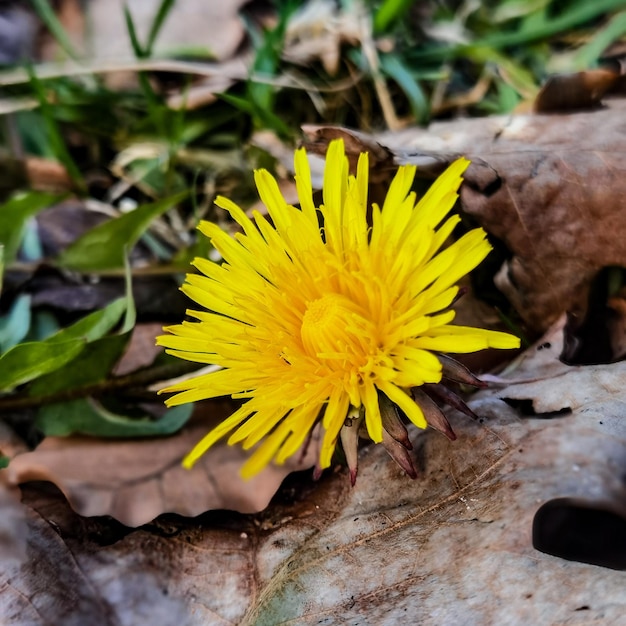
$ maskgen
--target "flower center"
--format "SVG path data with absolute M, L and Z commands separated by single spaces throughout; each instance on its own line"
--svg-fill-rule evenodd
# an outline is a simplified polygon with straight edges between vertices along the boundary
M 355 347 L 354 343 L 358 340 L 358 328 L 362 319 L 357 306 L 344 296 L 337 294 L 327 294 L 309 303 L 303 317 L 301 329 L 301 337 L 303 346 L 309 355 L 314 356 L 353 352 Z

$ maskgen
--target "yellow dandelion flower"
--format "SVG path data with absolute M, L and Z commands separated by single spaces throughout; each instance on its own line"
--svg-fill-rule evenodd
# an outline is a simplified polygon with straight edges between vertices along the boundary
M 364 414 L 364 428 L 375 443 L 388 434 L 381 413 L 382 399 L 396 405 L 419 429 L 428 426 L 424 411 L 414 399 L 410 389 L 442 380 L 441 352 L 467 353 L 487 348 L 517 348 L 520 340 L 508 334 L 452 324 L 455 314 L 450 307 L 458 293 L 457 281 L 480 263 L 491 249 L 483 229 L 472 230 L 444 250 L 442 246 L 460 220 L 458 216 L 447 217 L 458 196 L 457 191 L 469 162 L 462 157 L 453 163 L 418 202 L 412 188 L 415 166 L 400 166 L 381 208 L 374 203 L 368 220 L 368 155 L 361 153 L 355 176 L 351 175 L 342 140 L 337 140 L 328 147 L 323 185 L 323 205 L 315 207 L 309 165 L 304 148 L 295 154 L 295 179 L 301 208 L 287 205 L 274 178 L 265 170 L 255 171 L 256 186 L 271 220 L 256 212 L 251 221 L 237 205 L 221 196 L 216 201 L 243 229 L 232 238 L 215 224 L 204 221 L 199 227 L 223 257 L 222 265 L 198 257 L 193 263 L 201 274 L 189 274 L 182 291 L 206 310 L 188 310 L 191 320 L 169 328 L 157 341 L 171 354 L 184 359 L 221 366 L 220 370 L 177 383 L 162 391 L 177 393 L 165 402 L 170 406 L 225 395 L 245 400 L 241 407 L 204 437 L 183 461 L 188 468 L 218 440 L 230 434 L 228 444 L 241 443 L 244 449 L 256 448 L 241 472 L 245 478 L 257 473 L 273 460 L 279 464 L 298 451 L 316 423 L 320 421 L 324 432 L 317 467 L 327 468 L 348 415 Z

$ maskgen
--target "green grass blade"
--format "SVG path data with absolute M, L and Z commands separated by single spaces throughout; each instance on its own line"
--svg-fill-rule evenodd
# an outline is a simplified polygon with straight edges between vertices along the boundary
M 608 49 L 611 44 L 621 38 L 626 34 L 626 10 L 613 16 L 606 26 L 597 30 L 589 42 L 582 46 L 576 53 L 574 59 L 574 64 L 575 68 L 581 70 L 586 69 L 595 64 L 603 52 Z
M 411 107 L 413 115 L 419 123 L 427 123 L 430 113 L 429 106 L 423 91 L 420 86 L 407 67 L 397 55 L 390 54 L 380 55 L 381 67 L 383 73 L 390 77 L 398 84 L 405 94 Z
M 77 60 L 80 58 L 74 49 L 72 44 L 65 30 L 56 15 L 48 0 L 30 0 L 39 17 L 53 36 L 57 42 L 70 58 Z
M 57 159 L 64 165 L 73 181 L 79 188 L 84 189 L 85 187 L 84 181 L 80 172 L 69 152 L 55 119 L 52 107 L 49 103 L 43 85 L 36 75 L 32 68 L 28 68 L 30 77 L 30 84 L 38 101 L 48 136 L 49 143 Z
M 140 59 L 146 58 L 148 55 L 139 41 L 133 19 L 128 7 L 125 3 L 124 8 L 124 17 L 132 49 L 136 57 Z
M 162 0 L 154 20 L 152 23 L 145 48 L 146 56 L 151 57 L 154 44 L 163 25 L 175 3 L 175 0 Z
M 396 22 L 404 16 L 413 3 L 413 0 L 385 0 L 380 6 L 376 12 L 373 19 L 373 29 L 376 34 L 380 34 L 385 32 Z
M 440 45 L 435 45 L 416 50 L 409 55 L 413 63 L 427 63 L 436 62 L 464 55 L 469 45 L 475 45 L 494 48 L 503 48 L 529 44 L 547 39 L 591 21 L 608 12 L 624 8 L 624 0 L 597 0 L 593 2 L 580 2 L 567 11 L 562 11 L 555 17 L 545 20 L 538 24 L 531 21 L 532 27 L 528 26 L 517 31 L 504 32 L 500 31 L 469 44 L 462 44 L 454 46 Z

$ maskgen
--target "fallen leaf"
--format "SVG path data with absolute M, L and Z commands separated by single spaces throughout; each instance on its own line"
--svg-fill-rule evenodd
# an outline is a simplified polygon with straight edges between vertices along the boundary
M 50 191 L 56 193 L 69 191 L 75 188 L 75 185 L 64 166 L 60 163 L 39 157 L 30 156 L 23 161 L 23 165 L 28 179 L 30 188 L 41 191 Z
M 621 472 L 626 466 L 626 431 L 616 418 L 606 425 L 599 423 L 600 406 L 591 414 L 579 413 L 551 421 L 520 420 L 514 411 L 487 393 L 483 393 L 470 405 L 484 420 L 483 424 L 454 424 L 460 438 L 454 445 L 429 432 L 417 437 L 415 444 L 425 465 L 423 480 L 400 482 L 374 449 L 355 489 L 341 505 L 341 513 L 330 527 L 305 540 L 293 526 L 279 534 L 282 543 L 295 547 L 260 579 L 266 587 L 240 623 L 244 625 L 288 623 L 313 624 L 325 619 L 329 623 L 358 621 L 365 614 L 369 623 L 398 623 L 408 615 L 419 624 L 496 623 L 576 623 L 576 610 L 585 605 L 584 622 L 604 619 L 611 623 L 624 609 L 621 597 L 621 574 L 541 555 L 532 548 L 531 533 L 534 513 L 542 502 L 560 496 L 615 499 L 621 492 Z
M 621 292 L 615 296 L 608 299 L 607 305 L 611 313 L 608 323 L 608 330 L 611 346 L 611 351 L 615 359 L 623 359 L 626 354 L 626 291 L 621 289 Z
M 295 454 L 284 466 L 271 466 L 247 482 L 240 478 L 239 470 L 249 455 L 238 446 L 216 445 L 190 471 L 181 467 L 181 460 L 211 427 L 211 423 L 225 419 L 234 408 L 226 401 L 201 404 L 194 421 L 172 437 L 136 440 L 103 440 L 85 437 L 47 437 L 34 451 L 16 456 L 7 469 L 9 483 L 14 485 L 35 480 L 51 481 L 64 493 L 75 510 L 85 516 L 109 515 L 129 526 L 145 524 L 165 512 L 193 516 L 215 509 L 227 509 L 248 513 L 264 509 L 284 478 L 291 472 L 312 467 L 315 462 L 314 444 L 303 458 Z
M 336 139 L 342 139 L 344 143 L 346 154 L 350 162 L 351 168 L 355 170 L 359 155 L 363 152 L 368 152 L 369 163 L 375 181 L 379 177 L 375 175 L 381 170 L 386 170 L 385 175 L 386 179 L 393 174 L 394 167 L 393 158 L 393 153 L 371 136 L 363 132 L 336 126 L 306 124 L 301 127 L 304 134 L 307 153 L 324 157 L 330 142 Z M 314 186 L 321 188 L 321 184 L 316 185 L 314 180 Z
M 25 453 L 28 449 L 23 440 L 4 421 L 0 421 L 0 455 L 10 459 L 18 454 Z
M 28 552 L 21 562 L 4 560 L 0 578 L 0 619 L 4 626 L 61 624 L 70 626 L 150 623 L 154 626 L 184 625 L 193 626 L 239 624 L 251 597 L 257 592 L 254 558 L 258 544 L 287 523 L 297 522 L 308 527 L 308 534 L 314 534 L 336 514 L 335 508 L 324 506 L 325 500 L 338 500 L 348 485 L 343 481 L 338 481 L 339 491 L 322 479 L 314 493 L 307 492 L 307 500 L 274 505 L 272 514 L 262 513 L 255 517 L 218 513 L 193 521 L 170 516 L 133 531 L 107 518 L 93 519 L 79 516 L 70 509 L 62 497 L 49 490 L 28 486 L 24 487 L 23 528 Z
M 0 553 L 2 557 L 3 569 L 24 561 L 26 557 L 26 537 L 25 524 L 26 514 L 20 503 L 19 490 L 15 488 L 9 488 L 3 480 L 7 472 L 0 474 Z M 0 420 L 0 457 L 11 460 L 15 455 L 25 452 L 27 448 L 24 443 L 6 423 Z M 0 577 L 0 589 L 2 586 L 2 581 Z
M 113 370 L 113 374 L 117 376 L 128 374 L 138 369 L 151 365 L 156 357 L 162 353 L 161 347 L 156 346 L 156 337 L 162 334 L 163 330 L 163 324 L 157 323 L 140 323 L 135 325 L 132 332 L 129 343 L 124 354 Z
M 53 204 L 36 216 L 38 232 L 41 242 L 44 255 L 48 257 L 54 257 L 73 242 L 90 230 L 102 224 L 107 221 L 107 215 L 99 211 L 89 210 L 84 202 L 75 198 L 69 198 Z
M 148 571 L 144 565 L 143 571 L 134 570 L 128 558 L 133 559 L 132 553 L 122 554 L 116 563 L 111 562 L 111 554 L 103 553 L 102 544 L 115 535 L 111 530 L 94 532 L 57 499 L 54 510 L 48 497 L 46 513 L 61 511 L 55 518 L 52 514 L 45 518 L 38 512 L 23 505 L 18 510 L 22 516 L 21 531 L 26 548 L 25 553 L 7 561 L 3 558 L 3 566 L 0 572 L 0 619 L 5 626 L 60 624 L 71 626 L 82 626 L 86 624 L 98 624 L 104 626 L 140 623 L 145 619 L 155 626 L 167 626 L 173 623 L 185 623 L 185 606 L 179 598 L 168 598 L 158 578 L 158 556 L 154 553 L 155 543 L 147 542 L 143 547 L 150 552 L 155 560 L 155 573 Z M 82 533 L 79 537 L 73 536 L 74 542 L 68 541 L 65 532 L 70 519 L 73 524 L 73 531 Z M 62 526 L 65 537 L 60 536 Z M 81 547 L 76 548 L 76 538 Z
M 25 285 L 25 291 L 32 295 L 32 308 L 52 308 L 64 320 L 74 320 L 77 313 L 84 314 L 104 307 L 116 298 L 124 295 L 125 288 L 121 270 L 120 277 L 96 277 L 92 279 L 61 271 L 42 264 L 37 268 L 31 277 L 29 272 L 7 271 L 4 282 L 8 289 L 15 289 Z M 133 279 L 133 294 L 139 319 L 180 320 L 188 306 L 188 301 L 177 288 L 176 276 L 159 276 L 143 275 L 139 272 Z
M 304 3 L 288 20 L 286 28 L 284 46 L 282 52 L 283 58 L 292 63 L 302 65 L 310 65 L 319 60 L 327 73 L 334 77 L 339 69 L 342 45 L 346 43 L 354 45 L 360 42 L 363 34 L 363 23 L 362 8 L 360 2 L 339 7 L 331 0 L 318 0 L 314 2 Z
M 534 100 L 534 111 L 538 113 L 548 113 L 597 108 L 606 92 L 615 84 L 619 77 L 619 73 L 613 69 L 600 68 L 591 70 L 567 74 L 549 76 Z
M 220 61 L 228 59 L 235 54 L 245 38 L 244 24 L 238 13 L 247 0 L 232 0 L 209 4 L 195 0 L 180 0 L 172 3 L 155 41 L 152 53 L 154 57 L 191 56 L 202 57 Z M 93 0 L 77 11 L 76 0 L 63 0 L 59 12 L 59 18 L 63 21 L 67 15 L 73 16 L 69 34 L 77 50 L 87 50 L 86 59 L 89 63 L 115 60 L 129 63 L 135 59 L 124 15 L 124 6 L 128 7 L 140 45 L 145 45 L 154 22 L 161 2 L 154 0 Z M 126 72 L 122 66 L 118 71 L 106 75 L 106 81 L 110 88 L 123 88 L 134 87 L 136 82 L 135 71 L 130 67 Z M 49 37 L 40 54 L 41 61 L 50 61 L 59 57 L 59 44 Z M 84 28 L 89 24 L 98 24 L 97 28 Z
M 20 496 L 19 489 L 8 489 L 4 484 L 0 483 L 0 552 L 2 556 L 3 571 L 15 564 L 19 565 L 26 560 L 27 553 L 26 532 L 25 527 L 26 513 L 20 502 Z M 0 588 L 3 584 L 0 573 Z
M 560 361 L 560 356 L 563 352 L 564 340 L 564 330 L 566 323 L 566 316 L 562 315 L 545 334 L 526 350 L 509 363 L 505 369 L 499 376 L 484 375 L 480 376 L 485 382 L 495 383 L 509 387 L 515 384 L 539 380 L 554 379 L 569 372 L 574 371 L 572 367 Z
M 423 625 L 520 623 L 543 624 L 620 624 L 624 612 L 623 573 L 543 554 L 532 547 L 534 514 L 546 503 L 565 497 L 600 509 L 623 500 L 626 465 L 626 427 L 622 417 L 625 392 L 617 383 L 624 379 L 626 364 L 618 364 L 569 368 L 556 378 L 477 393 L 469 404 L 482 419 L 477 423 L 454 413 L 448 414 L 459 437 L 454 443 L 432 431 L 413 431 L 412 438 L 422 476 L 411 482 L 378 445 L 362 450 L 357 486 L 349 489 L 346 472 L 328 473 L 313 489 L 309 484 L 293 503 L 275 502 L 265 511 L 250 518 L 223 514 L 192 520 L 161 518 L 152 525 L 124 534 L 104 520 L 87 520 L 42 503 L 32 505 L 57 528 L 55 562 L 64 576 L 80 567 L 81 585 L 74 581 L 74 592 L 100 616 L 105 606 L 110 622 L 134 623 L 148 615 L 167 615 L 182 608 L 181 624 L 299 624 L 402 623 L 407 619 Z M 555 398 L 535 409 L 569 408 L 570 412 L 551 419 L 524 417 L 501 399 L 512 395 L 538 402 L 546 386 Z M 25 568 L 11 579 L 14 589 L 41 589 L 51 580 L 45 568 Z M 517 379 L 533 376 L 533 356 L 544 362 L 543 350 L 534 349 L 513 374 Z M 18 597 L 40 601 L 40 611 L 52 620 L 54 606 L 30 591 Z M 65 617 L 84 615 L 80 602 Z M 131 475 L 133 461 L 118 461 Z M 49 593 L 59 600 L 57 590 L 69 587 L 64 583 Z M 597 536 L 598 528 L 590 525 L 585 533 Z M 210 482 L 196 487 L 199 498 Z M 185 477 L 178 478 L 177 489 L 183 488 Z
M 26 60 L 31 57 L 38 27 L 38 21 L 34 14 L 25 6 L 14 3 L 4 3 L 0 8 L 0 65 L 7 65 Z
M 609 100 L 604 108 L 596 111 L 557 115 L 504 116 L 435 123 L 427 130 L 414 129 L 377 136 L 377 140 L 395 153 L 397 162 L 410 163 L 439 158 L 445 162 L 463 154 L 472 160 L 461 189 L 462 208 L 493 236 L 503 241 L 512 255 L 496 277 L 496 284 L 507 296 L 527 324 L 535 330 L 544 330 L 566 310 L 584 317 L 591 282 L 601 269 L 610 266 L 626 267 L 626 254 L 623 242 L 626 236 L 626 217 L 621 208 L 621 199 L 626 193 L 626 155 L 623 119 L 626 100 Z
M 189 86 L 182 90 L 179 89 L 168 95 L 166 102 L 169 108 L 176 109 L 195 110 L 211 104 L 218 99 L 218 95 L 227 91 L 234 84 L 248 74 L 250 65 L 249 53 L 242 51 L 238 56 L 213 65 L 213 75 L 197 79 Z
M 548 377 L 541 379 L 535 378 L 528 382 L 517 382 L 501 391 L 499 395 L 503 398 L 517 400 L 531 400 L 533 410 L 538 414 L 562 412 L 567 409 L 574 411 L 582 409 L 589 404 L 593 405 L 602 402 L 608 407 L 612 402 L 615 406 L 608 414 L 619 413 L 617 409 L 623 402 L 621 398 L 624 388 L 624 377 L 626 373 L 626 362 L 620 362 L 607 366 L 582 366 L 566 367 L 558 378 Z M 520 375 L 519 369 L 515 374 Z

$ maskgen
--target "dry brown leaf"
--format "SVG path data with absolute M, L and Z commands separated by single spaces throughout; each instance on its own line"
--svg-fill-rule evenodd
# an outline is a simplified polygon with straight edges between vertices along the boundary
M 72 190 L 75 185 L 65 167 L 60 163 L 39 157 L 28 157 L 23 161 L 26 173 L 31 187 L 36 190 L 59 193 Z
M 158 540 L 136 547 L 146 549 L 142 572 L 132 568 L 133 555 L 131 551 L 119 555 L 119 560 L 115 563 L 108 544 L 124 534 L 117 529 L 93 527 L 71 512 L 62 500 L 43 497 L 45 517 L 31 508 L 22 506 L 22 531 L 28 549 L 21 559 L 4 560 L 0 573 L 0 622 L 6 626 L 34 626 L 56 624 L 67 626 L 84 626 L 88 624 L 103 626 L 118 626 L 125 624 L 149 623 L 154 626 L 168 626 L 172 624 L 187 624 L 183 602 L 177 598 L 168 598 L 155 572 L 159 569 Z M 148 561 L 153 567 L 146 567 Z
M 26 515 L 24 509 L 20 506 L 19 489 L 10 489 L 0 482 L 0 553 L 2 557 L 3 566 L 14 561 L 20 562 L 24 560 L 26 556 L 26 533 L 24 528 Z
M 231 57 L 240 45 L 245 35 L 244 26 L 238 14 L 239 10 L 248 0 L 227 0 L 217 3 L 208 3 L 196 0 L 178 0 L 173 5 L 159 33 L 153 52 L 156 56 L 166 56 L 174 50 L 184 48 L 188 50 L 195 48 L 209 51 L 215 59 L 222 60 Z M 158 0 L 92 0 L 87 6 L 88 19 L 99 26 L 93 34 L 91 45 L 93 58 L 134 58 L 128 36 L 121 36 L 126 33 L 123 7 L 127 6 L 132 16 L 140 42 L 145 42 L 160 3 Z
M 58 15 L 73 43 L 76 50 L 91 63 L 112 60 L 131 62 L 135 60 L 125 21 L 124 6 L 128 6 L 140 44 L 145 44 L 160 4 L 160 0 L 92 0 L 83 7 L 75 0 L 63 0 L 59 3 Z M 176 0 L 160 30 L 152 51 L 155 57 L 171 57 L 173 53 L 183 53 L 187 56 L 210 54 L 212 59 L 223 61 L 235 55 L 245 38 L 244 25 L 238 13 L 240 9 L 249 0 L 230 0 L 208 3 L 198 0 Z M 126 88 L 135 86 L 135 70 L 124 71 L 123 66 L 118 72 L 107 73 L 106 80 L 111 88 Z M 56 60 L 63 55 L 55 39 L 48 37 L 40 53 L 40 59 L 44 61 Z M 224 89 L 230 85 L 225 78 L 217 76 L 216 82 L 206 79 L 214 93 Z M 181 99 L 172 99 L 172 106 L 181 106 Z M 198 107 L 194 93 L 193 104 Z
M 2 555 L 2 563 L 6 565 L 8 563 L 12 565 L 13 561 L 22 562 L 26 556 L 26 533 L 24 529 L 25 514 L 19 503 L 19 490 L 6 485 L 6 472 L 0 472 L 0 555 Z M 28 449 L 25 444 L 9 425 L 0 420 L 0 456 L 11 459 Z M 0 589 L 2 586 L 2 582 L 0 577 Z
M 225 92 L 234 84 L 248 74 L 250 65 L 250 55 L 242 51 L 237 57 L 221 61 L 219 64 L 215 64 L 213 74 L 196 80 L 182 91 L 176 90 L 168 96 L 166 101 L 168 106 L 173 109 L 179 109 L 194 110 L 213 103 L 217 100 L 217 95 Z
M 357 487 L 349 490 L 345 473 L 330 474 L 293 504 L 276 504 L 253 518 L 221 516 L 197 521 L 167 519 L 125 535 L 101 521 L 78 518 L 49 503 L 33 502 L 40 515 L 31 515 L 29 542 L 31 553 L 44 564 L 53 559 L 62 581 L 46 595 L 32 592 L 51 584 L 50 567 L 11 569 L 1 596 L 20 603 L 24 615 L 34 616 L 34 607 L 50 621 L 61 611 L 62 623 L 107 623 L 132 623 L 172 616 L 182 624 L 300 625 L 369 623 L 394 624 L 409 621 L 427 626 L 445 624 L 620 624 L 624 614 L 623 573 L 541 554 L 532 547 L 531 532 L 535 513 L 545 502 L 562 497 L 575 498 L 592 506 L 613 504 L 624 495 L 622 477 L 626 471 L 626 425 L 623 420 L 625 363 L 600 366 L 571 368 L 554 379 L 477 393 L 470 405 L 482 417 L 481 424 L 450 414 L 459 439 L 453 443 L 432 431 L 413 432 L 415 451 L 422 464 L 422 477 L 409 481 L 377 445 L 363 450 Z M 553 419 L 523 418 L 500 398 L 514 395 L 537 403 L 547 390 L 555 399 L 537 409 L 569 408 L 572 412 Z M 517 378 L 531 377 L 545 349 L 535 349 L 513 374 Z M 76 596 L 69 608 L 60 591 L 71 588 Z M 598 528 L 588 525 L 585 537 L 597 536 Z M 53 534 L 39 516 L 47 518 L 58 532 Z
M 624 371 L 610 373 L 615 365 L 584 370 L 588 378 L 576 380 L 579 398 L 586 394 L 583 404 L 572 402 L 573 415 L 551 420 L 522 420 L 490 392 L 481 392 L 470 406 L 485 419 L 483 424 L 462 423 L 454 425 L 461 438 L 452 444 L 428 431 L 415 440 L 425 464 L 424 480 L 411 483 L 398 481 L 393 468 L 384 464 L 375 448 L 355 490 L 350 493 L 333 525 L 301 545 L 295 528 L 283 529 L 281 540 L 298 547 L 275 567 L 258 604 L 253 605 L 240 624 L 317 623 L 324 619 L 329 623 L 400 623 L 409 615 L 416 624 L 572 623 L 617 623 L 625 608 L 620 589 L 623 575 L 587 565 L 569 563 L 539 553 L 532 548 L 531 533 L 534 513 L 544 501 L 565 496 L 605 502 L 624 497 L 621 477 L 626 466 L 626 429 L 614 409 L 619 399 L 606 397 L 606 389 L 594 387 L 598 377 L 624 377 Z M 570 386 L 567 375 L 546 383 L 565 396 Z M 527 385 L 525 395 L 533 392 Z
M 28 448 L 25 443 L 14 431 L 8 424 L 3 421 L 0 421 L 0 456 L 4 456 L 11 459 L 17 455 L 26 452 Z
M 294 456 L 282 466 L 271 466 L 248 482 L 240 478 L 239 470 L 249 455 L 239 447 L 216 445 L 190 470 L 182 469 L 181 462 L 183 457 L 218 420 L 225 419 L 233 409 L 231 404 L 225 401 L 204 403 L 198 406 L 194 420 L 178 434 L 168 438 L 148 438 L 141 440 L 104 440 L 85 437 L 48 437 L 34 451 L 16 456 L 11 462 L 7 471 L 9 483 L 14 485 L 30 481 L 50 481 L 59 487 L 75 510 L 85 516 L 109 515 L 130 527 L 147 523 L 163 513 L 176 513 L 188 516 L 195 516 L 210 510 L 225 509 L 248 513 L 264 509 L 285 477 L 291 472 L 312 467 L 315 462 L 315 446 L 311 445 L 305 457 Z
M 534 411 L 538 414 L 553 413 L 569 410 L 576 411 L 588 405 L 596 405 L 602 403 L 606 406 L 613 404 L 617 407 L 623 405 L 622 395 L 626 396 L 624 385 L 626 370 L 626 362 L 615 363 L 610 366 L 567 366 L 557 361 L 554 364 L 555 370 L 552 376 L 545 374 L 545 359 L 543 364 L 544 374 L 539 376 L 542 367 L 534 368 L 534 361 L 542 362 L 543 353 L 534 359 L 530 358 L 522 362 L 520 366 L 513 370 L 514 384 L 509 385 L 497 393 L 499 397 L 511 400 L 530 400 Z M 557 343 L 546 351 L 549 352 L 559 348 Z M 535 349 L 539 351 L 542 344 L 540 340 Z M 613 412 L 617 417 L 622 411 Z M 502 376 L 504 384 L 508 376 Z M 528 378 L 528 382 L 523 382 L 524 378 Z
M 62 27 L 64 32 L 74 51 L 82 53 L 86 47 L 84 38 L 85 30 L 85 16 L 79 0 L 57 0 L 53 6 L 56 12 L 56 16 Z M 45 29 L 43 23 L 39 23 L 39 37 L 35 40 L 38 45 L 37 57 L 41 59 L 52 59 L 65 58 L 67 55 L 53 34 Z
M 9 3 L 3 2 L 0 6 L 0 65 L 5 66 L 30 58 L 33 50 L 38 28 L 38 21 L 36 16 L 27 6 L 20 3 Z
M 375 182 L 377 179 L 376 174 L 382 169 L 385 173 L 385 178 L 389 177 L 394 167 L 393 154 L 379 143 L 372 137 L 363 132 L 336 126 L 306 124 L 301 127 L 305 137 L 305 145 L 309 154 L 325 157 L 329 143 L 336 139 L 342 139 L 344 143 L 346 154 L 350 162 L 351 168 L 355 170 L 359 155 L 363 152 L 368 153 L 370 167 L 373 171 Z
M 306 500 L 274 505 L 271 513 L 250 516 L 214 514 L 197 521 L 166 517 L 132 532 L 109 520 L 84 518 L 71 511 L 62 497 L 28 486 L 24 488 L 23 528 L 29 553 L 20 561 L 4 561 L 0 573 L 0 622 L 5 626 L 43 625 L 83 626 L 90 624 L 113 626 L 141 624 L 195 626 L 239 624 L 252 597 L 259 591 L 254 560 L 258 546 L 286 523 L 297 523 L 306 534 L 313 535 L 335 516 L 336 508 L 327 504 L 340 498 L 348 483 L 340 480 L 336 486 L 322 480 Z
M 620 293 L 608 299 L 607 305 L 611 313 L 608 322 L 608 330 L 611 346 L 611 351 L 616 360 L 623 359 L 626 355 L 626 290 L 622 289 Z
M 155 43 L 153 54 L 157 56 L 171 56 L 173 50 L 204 50 L 210 53 L 214 59 L 222 60 L 233 56 L 245 36 L 244 26 L 238 14 L 239 9 L 248 0 L 230 0 L 208 3 L 196 0 L 178 0 L 173 5 Z M 127 5 L 135 24 L 139 42 L 145 42 L 160 3 L 158 0 L 92 0 L 87 6 L 88 19 L 93 24 L 98 24 L 98 28 L 94 30 L 91 45 L 91 56 L 95 59 L 113 59 L 117 58 L 134 59 L 129 37 L 120 35 L 126 32 L 123 7 Z
M 606 92 L 610 90 L 619 78 L 619 72 L 615 69 L 608 69 L 601 68 L 579 72 L 550 76 L 542 87 L 535 99 L 533 107 L 534 111 L 538 113 L 564 112 L 566 111 L 597 108 Z
M 284 46 L 282 53 L 283 58 L 294 64 L 307 65 L 319 60 L 328 74 L 334 76 L 338 71 L 341 58 L 341 48 L 344 43 L 356 44 L 360 42 L 363 32 L 361 13 L 364 8 L 357 2 L 340 7 L 332 0 L 317 0 L 305 3 L 289 18 L 286 28 Z
M 156 344 L 156 337 L 162 334 L 163 330 L 163 324 L 152 322 L 150 323 L 139 323 L 134 326 L 130 341 L 122 357 L 115 367 L 112 373 L 116 376 L 121 376 L 151 365 L 154 360 L 161 350 Z
M 566 323 L 566 316 L 562 315 L 541 338 L 510 362 L 499 376 L 493 376 L 485 373 L 481 377 L 485 382 L 503 385 L 507 387 L 520 383 L 531 382 L 539 380 L 554 379 L 575 369 L 559 360 L 563 351 L 564 339 L 564 330 Z
M 626 107 L 626 100 L 612 100 L 602 110 L 564 115 L 509 116 L 435 123 L 426 131 L 418 129 L 378 136 L 380 143 L 394 151 L 398 162 L 414 162 L 434 153 L 445 154 L 448 160 L 461 153 L 473 161 L 466 174 L 466 182 L 461 189 L 462 208 L 490 233 L 504 242 L 513 255 L 496 278 L 497 283 L 527 323 L 534 329 L 544 330 L 565 310 L 584 316 L 591 281 L 602 267 L 626 265 L 626 215 L 622 209 L 622 199 L 626 194 L 626 131 L 622 122 Z

